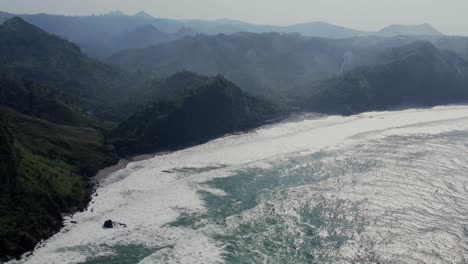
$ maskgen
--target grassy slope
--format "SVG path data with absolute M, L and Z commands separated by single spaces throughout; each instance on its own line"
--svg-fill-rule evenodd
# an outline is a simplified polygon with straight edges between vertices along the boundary
M 44 121 L 22 115 L 8 108 L 0 108 L 0 216 L 0 256 L 17 255 L 34 248 L 35 244 L 42 239 L 46 238 L 61 227 L 61 213 L 74 211 L 85 206 L 89 198 L 88 177 L 93 175 L 101 168 L 112 164 L 117 160 L 113 147 L 104 145 L 102 136 L 98 131 L 88 128 L 60 126 Z

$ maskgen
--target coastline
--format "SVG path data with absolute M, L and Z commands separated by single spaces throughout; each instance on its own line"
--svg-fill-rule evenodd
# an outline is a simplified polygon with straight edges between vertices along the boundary
M 209 141 L 231 135 L 246 133 L 259 128 L 268 126 L 284 122 L 298 122 L 302 121 L 306 119 L 314 119 L 321 118 L 328 115 L 314 112 L 308 112 L 304 113 L 302 112 L 300 113 L 290 113 L 286 115 L 281 116 L 263 122 L 252 128 L 243 129 L 236 132 L 236 131 L 208 139 L 202 140 L 170 149 L 163 150 L 148 154 L 142 154 L 120 159 L 117 164 L 104 168 L 98 171 L 96 175 L 90 178 L 90 180 L 93 186 L 93 192 L 101 185 L 102 181 L 109 177 L 113 173 L 126 168 L 129 163 L 141 161 L 149 159 L 159 155 L 199 145 Z
M 263 122 L 252 128 L 248 128 L 233 132 L 224 134 L 219 136 L 208 139 L 202 140 L 170 149 L 159 151 L 149 154 L 143 154 L 132 156 L 128 158 L 124 158 L 119 160 L 117 164 L 101 169 L 96 175 L 90 178 L 90 180 L 94 187 L 94 190 L 100 186 L 101 182 L 111 175 L 113 173 L 126 168 L 129 163 L 141 161 L 155 157 L 155 156 L 183 149 L 192 147 L 197 145 L 202 144 L 208 141 L 220 138 L 230 135 L 240 134 L 247 133 L 252 130 L 267 126 L 272 125 L 283 122 L 288 122 L 301 121 L 301 120 L 313 118 L 313 119 L 318 118 L 325 116 L 325 115 L 318 113 L 299 113 L 293 114 L 289 113 L 289 114 L 270 119 Z
M 94 177 L 90 178 L 91 181 L 95 188 L 99 186 L 101 182 L 113 173 L 126 168 L 128 164 L 132 162 L 136 162 L 148 159 L 155 157 L 159 153 L 153 153 L 155 154 L 150 154 L 138 155 L 125 159 L 120 159 L 118 163 L 114 165 L 101 169 Z

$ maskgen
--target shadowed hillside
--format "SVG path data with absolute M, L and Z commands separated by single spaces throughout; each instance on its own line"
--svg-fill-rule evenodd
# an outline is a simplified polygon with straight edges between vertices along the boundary
M 2 66 L 2 71 L 36 83 L 55 90 L 66 96 L 69 103 L 81 107 L 84 111 L 91 112 L 100 117 L 111 118 L 119 118 L 119 113 L 115 111 L 111 113 L 108 109 L 123 103 L 140 90 L 143 80 L 137 75 L 131 75 L 125 72 L 86 57 L 75 44 L 49 34 L 36 27 L 25 22 L 19 18 L 12 18 L 3 23 L 0 27 L 0 62 Z
M 297 99 L 302 106 L 310 110 L 331 113 L 340 113 L 349 114 L 372 110 L 386 110 L 398 107 L 419 106 L 432 106 L 444 104 L 464 102 L 468 101 L 468 61 L 462 59 L 451 52 L 441 51 L 428 42 L 418 42 L 407 46 L 391 50 L 387 55 L 393 58 L 392 62 L 373 67 L 366 67 L 354 70 L 336 78 L 316 83 L 305 88 L 302 93 Z
M 285 116 L 285 110 L 264 100 L 259 99 L 246 94 L 237 86 L 223 77 L 219 76 L 208 78 L 185 72 L 168 79 L 165 87 L 172 86 L 173 94 L 167 96 L 167 100 L 150 103 L 147 107 L 131 116 L 114 130 L 113 135 L 115 143 L 121 153 L 142 153 L 165 149 L 169 149 L 195 143 L 228 133 L 255 127 L 264 122 Z M 188 82 L 193 84 L 191 89 L 186 89 Z
M 61 227 L 62 213 L 73 212 L 78 209 L 86 207 L 89 197 L 88 177 L 94 176 L 99 169 L 113 164 L 117 159 L 112 146 L 106 145 L 100 133 L 94 129 L 62 126 L 22 115 L 8 108 L 0 107 L 0 216 L 0 257 L 14 256 L 33 249 L 40 240 L 47 238 Z

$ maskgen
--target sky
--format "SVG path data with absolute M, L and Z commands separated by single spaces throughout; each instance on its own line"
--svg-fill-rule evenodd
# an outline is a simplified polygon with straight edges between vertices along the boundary
M 103 14 L 117 9 L 127 14 L 133 14 L 139 11 L 144 11 L 156 17 L 182 19 L 234 19 L 258 24 L 285 25 L 306 22 L 321 21 L 361 30 L 377 30 L 391 24 L 416 24 L 429 23 L 444 33 L 452 35 L 468 35 L 468 0 L 0 0 L 0 10 L 15 13 L 44 13 L 70 15 L 80 15 Z

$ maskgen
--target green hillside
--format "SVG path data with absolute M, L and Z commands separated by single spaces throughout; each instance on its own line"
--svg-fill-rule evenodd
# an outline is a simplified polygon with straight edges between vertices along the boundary
M 150 104 L 118 125 L 113 134 L 115 145 L 122 154 L 142 153 L 165 149 L 169 149 L 195 143 L 228 133 L 254 127 L 264 122 L 284 116 L 286 111 L 282 108 L 267 101 L 247 95 L 236 85 L 219 75 L 211 79 L 186 72 L 176 75 L 178 82 L 171 78 L 163 86 L 166 90 L 171 83 L 173 94 L 165 101 L 157 101 Z M 187 84 L 180 86 L 174 85 L 188 81 L 199 85 L 181 93 L 179 89 L 192 86 Z
M 95 129 L 64 126 L 60 126 L 20 114 L 8 108 L 0 107 L 0 194 L 0 252 L 0 256 L 17 255 L 34 248 L 35 244 L 42 239 L 46 238 L 61 227 L 62 213 L 75 211 L 86 206 L 89 199 L 89 177 L 94 175 L 101 168 L 115 163 L 117 159 L 113 147 L 105 144 L 102 135 Z
M 144 78 L 136 74 L 130 74 L 89 58 L 83 54 L 75 44 L 48 33 L 18 18 L 12 18 L 0 25 L 0 59 L 1 71 L 19 76 L 23 79 L 30 80 L 45 87 L 58 91 L 62 96 L 67 98 L 68 103 L 82 108 L 85 112 L 89 112 L 101 118 L 112 119 L 118 119 L 125 115 L 126 109 L 120 109 L 116 106 L 123 105 L 144 89 Z

